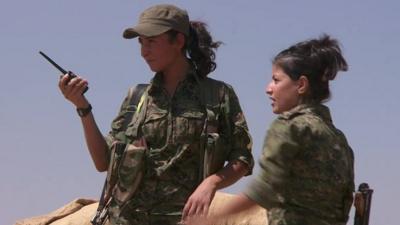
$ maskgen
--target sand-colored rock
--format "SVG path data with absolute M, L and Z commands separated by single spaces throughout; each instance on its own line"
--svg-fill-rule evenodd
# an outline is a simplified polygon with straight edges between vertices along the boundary
M 97 208 L 98 203 L 94 200 L 88 199 L 77 199 L 64 206 L 46 215 L 25 219 L 17 221 L 15 225 L 91 225 L 90 220 L 93 216 Z M 252 209 L 241 213 L 235 216 L 230 217 L 223 221 L 218 225 L 267 225 L 266 210 L 260 207 L 256 207 Z M 226 205 L 234 195 L 221 192 L 217 192 L 210 208 L 210 213 L 216 212 Z

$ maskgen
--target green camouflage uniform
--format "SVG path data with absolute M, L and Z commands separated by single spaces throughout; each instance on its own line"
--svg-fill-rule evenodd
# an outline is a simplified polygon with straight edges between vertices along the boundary
M 122 206 L 112 201 L 111 211 L 114 215 L 110 219 L 113 224 L 176 224 L 181 218 L 181 213 L 186 201 L 202 180 L 202 158 L 204 154 L 200 137 L 202 133 L 207 115 L 206 109 L 200 98 L 200 78 L 191 70 L 184 81 L 180 82 L 172 99 L 162 85 L 162 74 L 156 74 L 148 88 L 147 107 L 144 120 L 136 136 L 130 129 L 131 123 L 127 129 L 124 125 L 126 120 L 130 120 L 136 107 L 128 104 L 129 100 L 125 100 L 118 115 L 112 124 L 112 129 L 106 139 L 109 144 L 116 140 L 130 142 L 143 136 L 147 142 L 148 148 L 146 155 L 145 173 L 134 197 Z M 236 95 L 231 86 L 219 81 L 204 78 L 217 83 L 222 87 L 216 93 L 221 100 L 227 91 L 228 101 L 223 103 L 229 104 L 228 116 L 221 112 L 222 103 L 206 107 L 213 112 L 214 120 L 206 122 L 210 127 L 215 126 L 225 143 L 224 154 L 226 161 L 239 160 L 247 164 L 251 170 L 253 166 L 253 159 L 251 153 L 251 140 L 245 120 Z
M 267 209 L 269 225 L 344 225 L 348 219 L 348 215 L 352 202 L 352 194 L 354 190 L 354 175 L 353 166 L 354 158 L 352 150 L 348 144 L 344 135 L 341 131 L 335 128 L 332 122 L 329 110 L 325 105 L 310 105 L 304 104 L 282 114 L 273 122 L 265 138 L 263 151 L 260 161 L 261 172 L 252 181 L 245 192 L 248 197 Z

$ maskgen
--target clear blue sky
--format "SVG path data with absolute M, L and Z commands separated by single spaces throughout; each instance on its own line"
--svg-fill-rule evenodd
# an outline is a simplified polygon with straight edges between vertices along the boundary
M 0 194 L 0 224 L 12 224 L 16 219 L 47 213 L 78 197 L 98 198 L 105 175 L 96 172 L 85 146 L 80 121 L 73 106 L 62 97 L 57 88 L 58 72 L 39 55 L 37 51 L 42 50 L 63 66 L 87 78 L 90 83 L 90 91 L 86 94 L 93 106 L 96 119 L 101 130 L 106 133 L 130 85 L 147 82 L 153 74 L 141 58 L 136 40 L 124 40 L 121 35 L 124 28 L 135 23 L 140 12 L 149 6 L 160 1 L 38 0 L 32 1 L 0 0 L 0 66 L 1 70 L 0 95 Z M 203 0 L 199 1 L 168 1 L 187 9 L 192 19 L 198 19 L 207 22 L 215 39 L 225 43 L 217 52 L 218 67 L 212 77 L 223 80 L 233 85 L 239 97 L 254 140 L 254 152 L 256 159 L 260 155 L 261 145 L 266 129 L 275 116 L 271 112 L 269 101 L 264 92 L 265 84 L 270 80 L 271 58 L 281 50 L 296 42 L 328 33 L 341 41 L 344 54 L 350 66 L 349 72 L 341 73 L 332 84 L 333 99 L 328 102 L 335 124 L 346 134 L 355 154 L 356 183 L 367 182 L 375 189 L 372 207 L 371 224 L 398 225 L 397 219 L 400 183 L 399 178 L 400 165 L 399 161 L 400 115 L 399 95 L 400 9 L 399 1 L 350 1 L 346 0 L 326 1 L 315 0 L 293 1 L 286 0 L 278 1 Z M 225 191 L 237 194 L 247 184 L 247 178 Z

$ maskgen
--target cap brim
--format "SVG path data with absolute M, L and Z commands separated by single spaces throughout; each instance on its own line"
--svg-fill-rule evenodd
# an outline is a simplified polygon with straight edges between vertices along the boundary
M 159 35 L 171 29 L 171 27 L 163 25 L 155 24 L 140 24 L 134 27 L 125 29 L 125 31 L 123 33 L 123 37 L 127 39 L 130 39 L 135 38 L 139 36 L 144 36 L 148 37 L 155 36 Z

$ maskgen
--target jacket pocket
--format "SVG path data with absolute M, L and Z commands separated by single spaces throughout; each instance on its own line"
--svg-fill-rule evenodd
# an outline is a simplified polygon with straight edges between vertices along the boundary
M 163 110 L 157 110 L 151 109 L 147 114 L 143 124 L 141 128 L 141 132 L 142 131 L 144 136 L 149 143 L 151 143 L 155 144 L 160 142 L 160 140 L 164 140 L 167 136 L 167 128 L 168 124 L 167 115 L 167 111 Z
M 176 117 L 176 124 L 175 124 L 173 129 L 174 135 L 176 138 L 178 142 L 188 143 L 192 143 L 194 141 L 198 141 L 203 129 L 205 119 L 205 115 L 203 112 L 197 111 L 187 111 L 183 113 Z

